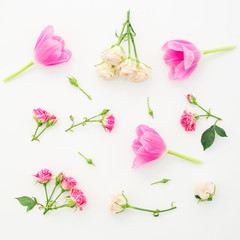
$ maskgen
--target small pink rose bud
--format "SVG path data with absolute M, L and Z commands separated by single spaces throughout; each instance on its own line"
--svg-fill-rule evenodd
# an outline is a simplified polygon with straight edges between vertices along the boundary
M 56 178 L 56 183 L 57 185 L 63 181 L 64 177 L 63 173 L 60 173 Z
M 77 185 L 77 182 L 74 178 L 70 177 L 64 177 L 61 183 L 61 188 L 66 191 L 68 191 L 72 189 L 73 187 Z
M 195 117 L 191 112 L 185 111 L 184 111 L 180 121 L 181 124 L 185 130 L 186 131 L 195 131 L 196 127 L 196 121 L 197 121 Z
M 58 120 L 56 116 L 52 115 L 49 120 L 49 125 L 53 126 Z
M 36 123 L 42 124 L 48 121 L 50 117 L 50 113 L 47 112 L 47 111 L 40 109 L 42 108 L 36 108 L 38 109 L 33 109 L 33 118 L 38 122 Z
M 43 183 L 48 183 L 52 178 L 52 173 L 47 169 L 42 169 L 41 171 L 37 172 L 37 174 L 32 176 L 34 177 L 34 178 L 36 182 Z
M 109 131 L 110 132 L 113 130 L 115 122 L 115 117 L 112 115 L 105 115 L 102 120 L 102 125 L 104 128 L 104 129 Z
M 197 104 L 196 99 L 192 94 L 187 94 L 187 96 L 186 96 L 189 102 L 189 103 L 193 104 Z
M 73 208 L 74 207 L 78 208 L 81 212 L 82 209 L 82 206 L 86 204 L 86 197 L 85 197 L 83 192 L 81 190 L 74 188 L 73 188 L 70 195 L 70 199 L 68 201 L 69 207 Z

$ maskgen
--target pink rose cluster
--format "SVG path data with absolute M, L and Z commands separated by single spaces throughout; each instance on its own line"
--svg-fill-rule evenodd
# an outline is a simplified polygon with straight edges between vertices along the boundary
M 37 123 L 37 127 L 32 139 L 32 141 L 36 140 L 39 141 L 39 136 L 49 127 L 54 125 L 57 121 L 57 117 L 54 115 L 52 115 L 45 110 L 40 109 L 42 108 L 36 108 L 38 109 L 33 109 L 33 117 Z M 46 124 L 45 128 L 37 135 L 37 133 L 39 129 L 43 124 Z
M 43 214 L 46 214 L 49 210 L 54 210 L 65 207 L 74 208 L 81 210 L 79 211 L 83 210 L 83 206 L 87 203 L 86 198 L 82 190 L 76 188 L 77 182 L 73 177 L 68 177 L 66 176 L 62 173 L 58 174 L 55 179 L 55 186 L 52 191 L 50 195 L 48 195 L 47 184 L 52 180 L 52 176 L 53 176 L 49 169 L 44 168 L 36 173 L 33 177 L 36 182 L 41 184 L 44 186 L 46 199 L 46 205 L 44 206 L 43 204 L 39 203 L 35 197 L 30 198 L 25 196 L 23 197 L 17 198 L 17 199 L 23 206 L 27 206 L 27 211 L 31 210 L 35 205 L 40 205 L 42 210 L 43 208 L 44 210 Z M 57 204 L 57 201 L 59 198 L 64 192 L 69 192 L 71 193 L 67 196 L 64 204 L 60 205 Z M 54 200 L 52 198 L 54 195 L 56 190 L 60 185 L 60 192 Z

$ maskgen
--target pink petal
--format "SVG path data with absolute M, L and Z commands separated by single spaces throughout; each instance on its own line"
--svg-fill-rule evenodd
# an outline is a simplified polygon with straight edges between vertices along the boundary
M 38 39 L 34 50 L 38 50 L 37 49 L 39 46 L 40 45 L 45 41 L 48 39 L 51 39 L 52 38 L 54 33 L 54 29 L 53 26 L 50 25 L 46 27 L 41 33 Z
M 184 67 L 185 69 L 189 69 L 192 65 L 194 61 L 195 58 L 194 55 L 193 51 L 190 50 L 185 47 L 183 47 L 184 53 Z

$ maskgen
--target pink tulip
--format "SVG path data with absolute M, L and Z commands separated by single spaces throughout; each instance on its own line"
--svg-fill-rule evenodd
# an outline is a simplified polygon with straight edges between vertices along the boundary
M 171 67 L 171 69 L 169 73 L 169 78 L 172 80 L 182 80 L 188 78 L 193 72 L 196 68 L 201 56 L 201 52 L 190 42 L 182 40 L 174 40 L 166 42 L 162 48 L 163 51 L 165 51 L 164 58 L 165 63 Z
M 38 109 L 33 109 L 33 117 L 37 122 L 41 124 L 46 122 L 48 121 L 50 117 L 50 113 L 47 112 L 47 111 L 40 109 L 42 108 L 36 108 Z
M 136 128 L 137 138 L 133 142 L 132 148 L 134 152 L 136 155 L 133 162 L 133 168 L 136 168 L 146 163 L 157 159 L 163 156 L 167 153 L 171 154 L 184 159 L 197 163 L 201 163 L 201 161 L 181 154 L 172 151 L 167 149 L 167 147 L 164 141 L 156 131 L 146 125 L 140 125 Z
M 68 191 L 72 189 L 73 187 L 77 185 L 77 182 L 74 178 L 70 177 L 64 177 L 64 178 L 61 183 L 61 186 L 63 190 Z
M 180 80 L 187 79 L 193 72 L 196 68 L 202 54 L 207 54 L 215 52 L 234 49 L 237 46 L 232 46 L 222 47 L 204 51 L 202 52 L 196 48 L 194 44 L 190 42 L 183 40 L 173 40 L 169 41 L 163 45 L 162 50 L 165 51 L 164 58 L 165 63 L 171 67 L 169 74 L 169 79 L 174 80 Z
M 185 111 L 184 111 L 180 121 L 181 124 L 185 130 L 186 131 L 195 131 L 196 127 L 196 120 L 195 116 L 191 112 Z
M 42 183 L 46 183 L 50 181 L 52 178 L 52 173 L 47 169 L 43 169 L 40 171 L 36 173 L 38 174 L 34 175 L 33 176 L 36 182 Z
M 115 122 L 115 117 L 112 115 L 105 115 L 103 118 L 102 123 L 103 127 L 110 132 L 113 130 Z
M 41 33 L 37 41 L 34 51 L 34 55 L 36 62 L 45 66 L 50 66 L 60 64 L 66 62 L 70 60 L 72 54 L 70 50 L 65 49 L 65 44 L 64 40 L 60 37 L 58 36 L 54 36 L 54 30 L 53 26 L 47 26 Z M 8 77 L 4 79 L 4 83 L 5 82 L 11 79 L 24 71 L 33 65 L 35 64 L 32 60 L 30 63 L 25 66 L 20 70 Z
M 70 204 L 71 204 L 71 207 L 76 207 L 80 210 L 82 210 L 82 206 L 86 204 L 86 197 L 85 197 L 83 192 L 80 190 L 75 188 L 73 189 L 72 190 L 70 195 L 70 199 L 72 200 Z
M 58 36 L 54 36 L 54 30 L 53 26 L 47 26 L 42 32 L 39 37 L 36 44 L 34 51 L 36 61 L 41 64 L 47 66 L 56 65 L 61 63 L 68 62 L 70 59 L 72 54 L 70 50 L 64 49 L 65 45 L 65 44 L 64 40 L 60 37 Z

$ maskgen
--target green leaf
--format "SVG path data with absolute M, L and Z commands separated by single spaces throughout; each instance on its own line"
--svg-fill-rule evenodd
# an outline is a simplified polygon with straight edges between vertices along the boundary
M 202 199 L 197 195 L 195 195 L 195 198 L 200 199 Z
M 157 182 L 151 183 L 151 185 L 157 184 L 160 183 L 167 183 L 167 182 L 172 180 L 170 179 L 165 179 L 165 178 Z
M 20 203 L 22 206 L 26 206 L 27 208 L 27 212 L 34 208 L 37 203 L 37 202 L 36 198 L 33 198 L 33 199 L 29 197 L 25 196 L 17 198 L 16 198 Z
M 227 137 L 227 135 L 224 129 L 221 128 L 216 125 L 215 126 L 215 130 L 218 135 L 222 137 Z
M 212 126 L 203 133 L 201 138 L 201 142 L 204 149 L 205 150 L 210 147 L 213 143 L 215 138 L 215 127 L 214 125 Z

